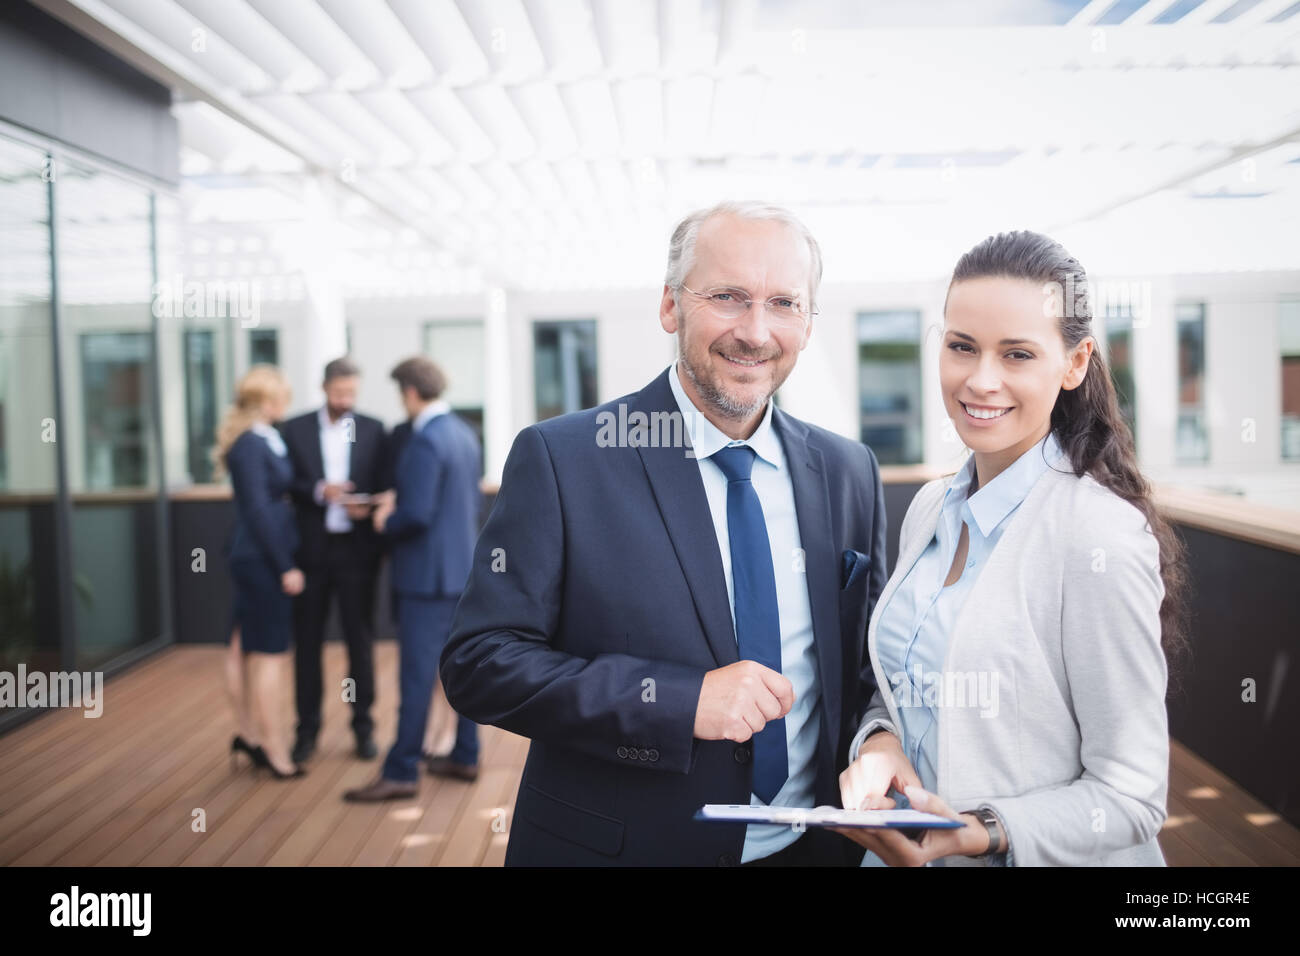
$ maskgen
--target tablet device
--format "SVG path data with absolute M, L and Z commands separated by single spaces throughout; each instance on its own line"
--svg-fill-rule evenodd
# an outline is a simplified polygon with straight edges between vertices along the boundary
M 961 828 L 966 825 L 961 821 L 912 809 L 870 810 L 848 810 L 830 807 L 798 808 L 739 805 L 704 805 L 695 815 L 695 820 L 724 822 L 765 824 L 787 826 L 890 829 L 912 830 Z

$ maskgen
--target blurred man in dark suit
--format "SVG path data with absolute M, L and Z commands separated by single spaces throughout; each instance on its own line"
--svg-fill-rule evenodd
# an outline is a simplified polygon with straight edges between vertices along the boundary
M 360 371 L 346 356 L 330 362 L 324 370 L 325 406 L 287 421 L 281 428 L 294 469 L 293 493 L 301 539 L 298 562 L 306 576 L 306 586 L 294 605 L 295 666 L 298 725 L 293 760 L 302 763 L 314 753 L 322 719 L 322 646 L 331 598 L 337 597 L 342 627 L 348 649 L 353 709 L 352 725 L 358 758 L 371 759 L 378 753 L 373 737 L 374 670 L 372 624 L 377 565 L 380 555 L 377 536 L 370 522 L 371 506 L 351 497 L 378 493 L 387 486 L 387 438 L 381 421 L 354 412 Z
M 401 695 L 397 736 L 379 776 L 365 787 L 345 793 L 345 800 L 370 801 L 410 797 L 416 795 L 426 726 L 441 652 L 450 630 L 452 616 L 467 579 L 477 534 L 481 502 L 479 483 L 482 450 L 472 427 L 452 412 L 441 396 L 447 384 L 441 370 L 425 357 L 414 357 L 401 362 L 392 372 L 412 427 L 395 465 L 394 495 L 381 501 L 373 516 L 374 527 L 391 542 L 391 578 L 397 601 Z M 468 720 L 459 722 L 456 746 L 447 762 L 456 775 L 469 778 L 477 773 L 477 728 Z

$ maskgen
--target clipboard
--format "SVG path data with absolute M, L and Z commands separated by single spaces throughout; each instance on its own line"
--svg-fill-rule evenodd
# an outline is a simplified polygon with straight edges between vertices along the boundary
M 964 827 L 965 823 L 950 818 L 911 809 L 871 810 L 849 810 L 831 807 L 799 808 L 740 805 L 703 805 L 693 818 L 698 821 L 777 825 L 781 826 L 892 829 L 915 831 L 930 829 L 952 829 Z

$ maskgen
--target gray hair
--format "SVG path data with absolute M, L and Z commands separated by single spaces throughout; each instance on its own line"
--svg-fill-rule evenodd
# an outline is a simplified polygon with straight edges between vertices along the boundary
M 679 292 L 695 261 L 695 246 L 700 226 L 711 217 L 724 214 L 751 220 L 766 220 L 780 222 L 791 228 L 807 243 L 811 264 L 809 282 L 810 307 L 815 307 L 818 288 L 822 277 L 822 260 L 819 245 L 803 222 L 783 207 L 757 201 L 724 201 L 710 208 L 692 212 L 680 221 L 673 233 L 670 242 L 665 284 L 675 292 Z

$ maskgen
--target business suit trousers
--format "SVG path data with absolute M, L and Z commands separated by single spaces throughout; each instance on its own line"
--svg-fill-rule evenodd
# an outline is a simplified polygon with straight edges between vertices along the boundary
M 430 599 L 399 594 L 398 599 L 399 676 L 400 694 L 397 737 L 385 760 L 382 774 L 387 779 L 404 782 L 413 782 L 418 780 L 429 711 L 438 674 L 439 659 L 447 640 L 458 599 Z M 456 742 L 449 759 L 460 764 L 475 765 L 478 758 L 477 725 L 461 715 L 458 719 Z
M 354 533 L 326 535 L 321 564 L 304 566 L 305 587 L 294 604 L 295 678 L 298 719 L 297 735 L 301 739 L 314 740 L 320 731 L 322 719 L 322 646 L 332 596 L 337 597 L 343 634 L 348 649 L 349 675 L 354 682 L 352 729 L 357 737 L 368 737 L 373 731 L 372 708 L 375 696 L 372 629 L 376 568 L 374 560 L 362 550 L 362 544 Z

